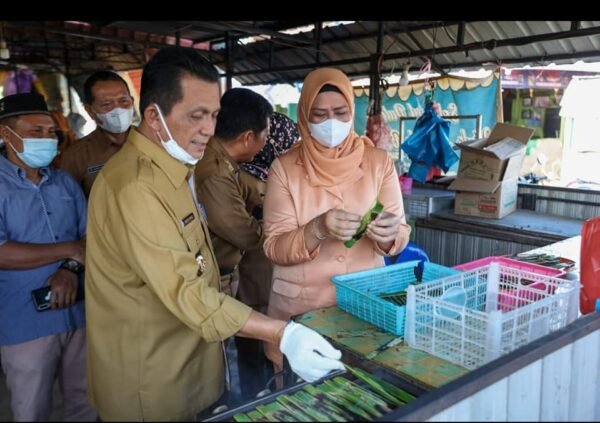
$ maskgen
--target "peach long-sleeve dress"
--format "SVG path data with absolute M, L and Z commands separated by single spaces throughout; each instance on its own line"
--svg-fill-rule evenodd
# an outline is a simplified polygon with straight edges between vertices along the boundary
M 268 315 L 285 320 L 294 315 L 336 304 L 335 287 L 330 280 L 331 276 L 378 267 L 384 265 L 383 255 L 392 255 L 403 249 L 408 241 L 410 226 L 405 224 L 403 205 L 397 174 L 391 159 L 385 151 L 366 146 L 363 159 L 353 176 L 340 185 L 331 188 L 313 187 L 307 183 L 307 175 L 297 148 L 276 160 L 270 170 L 264 207 L 264 225 L 266 237 L 264 247 L 266 255 L 274 262 L 273 283 L 269 301 Z M 334 207 L 362 215 L 371 207 L 379 192 L 386 211 L 402 216 L 405 227 L 400 231 L 390 251 L 385 252 L 364 235 L 352 248 L 346 248 L 341 240 L 326 239 L 311 253 L 306 249 L 304 237 L 304 226 L 315 217 Z M 267 344 L 267 356 L 276 363 L 281 362 L 281 355 L 275 346 Z
M 383 255 L 392 255 L 402 250 L 408 242 L 410 227 L 406 224 L 398 177 L 392 161 L 387 152 L 374 148 L 371 140 L 357 135 L 352 128 L 340 146 L 332 148 L 323 147 L 310 134 L 308 117 L 313 103 L 324 85 L 334 85 L 344 97 L 354 119 L 354 97 L 352 84 L 345 74 L 335 68 L 321 68 L 313 71 L 305 78 L 298 106 L 298 124 L 301 140 L 297 146 L 275 160 L 270 168 L 264 204 L 264 249 L 267 257 L 274 263 L 273 280 L 269 301 L 268 315 L 285 321 L 292 316 L 320 308 L 333 306 L 336 302 L 335 287 L 330 281 L 331 276 L 378 267 L 384 265 Z M 307 251 L 304 236 L 305 226 L 314 218 L 336 207 L 361 215 L 367 212 L 378 197 L 384 206 L 384 210 L 401 217 L 402 225 L 390 250 L 384 251 L 365 235 L 351 248 L 346 248 L 342 241 L 327 238 L 312 252 Z M 282 366 L 282 356 L 277 345 L 266 343 L 265 352 L 279 370 Z

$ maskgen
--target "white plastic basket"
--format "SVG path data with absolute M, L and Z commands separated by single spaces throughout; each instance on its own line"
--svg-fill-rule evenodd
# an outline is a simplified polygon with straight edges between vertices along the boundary
M 538 338 L 563 327 L 576 319 L 578 314 L 580 283 L 525 271 L 494 263 L 458 274 L 431 281 L 426 284 L 409 286 L 407 293 L 407 305 L 405 335 L 406 342 L 413 348 L 420 349 L 469 369 L 474 369 Z

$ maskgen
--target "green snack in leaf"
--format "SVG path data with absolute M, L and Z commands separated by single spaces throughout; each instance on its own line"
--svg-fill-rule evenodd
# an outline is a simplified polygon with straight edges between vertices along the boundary
M 306 391 L 302 390 L 295 393 L 291 398 L 297 399 L 305 404 L 305 408 L 307 412 L 315 413 L 318 415 L 325 416 L 325 419 L 317 417 L 316 421 L 336 421 L 341 422 L 348 421 L 343 412 L 336 404 L 324 400 L 324 395 L 315 398 Z
M 276 422 L 293 422 L 297 421 L 294 417 L 284 406 L 277 402 L 273 402 L 266 404 L 257 406 L 256 409 L 258 411 L 265 417 L 267 421 Z
M 247 412 L 247 416 L 254 422 L 259 422 L 264 421 L 264 416 L 258 411 L 254 410 Z
M 391 404 L 398 406 L 405 404 L 413 400 L 415 397 L 403 390 L 381 379 L 372 376 L 364 371 L 363 370 L 346 365 L 346 367 L 350 373 L 367 384 L 387 401 L 391 401 Z
M 404 306 L 406 305 L 407 295 L 406 291 L 399 291 L 401 292 L 379 294 L 379 297 L 384 300 L 388 301 L 400 306 Z
M 359 396 L 361 400 L 369 402 L 373 406 L 377 409 L 383 414 L 387 413 L 391 411 L 384 399 L 383 399 L 375 393 L 368 390 L 342 377 L 337 377 L 330 382 L 335 383 L 343 389 L 347 389 L 353 392 Z M 326 381 L 326 383 L 330 381 Z
M 362 236 L 366 230 L 367 226 L 383 211 L 384 205 L 377 200 L 376 200 L 375 204 L 362 218 L 359 227 L 356 232 L 351 239 L 344 242 L 344 244 L 347 248 L 351 248 Z
M 375 418 L 381 417 L 385 412 L 380 411 L 377 403 L 373 402 L 368 396 L 361 396 L 359 392 L 337 384 L 331 381 L 324 381 L 324 383 L 318 386 L 318 389 L 331 396 L 332 395 L 336 398 L 343 398 L 347 400 L 352 407 L 347 407 L 351 410 L 355 407 L 361 408 L 370 414 Z
M 243 413 L 239 413 L 233 416 L 233 420 L 236 422 L 252 422 L 253 420 L 245 414 Z
M 282 395 L 277 398 L 277 402 L 284 406 L 294 417 L 296 421 L 307 422 L 311 422 L 316 419 L 312 418 L 299 407 L 298 407 L 291 401 L 287 395 Z
M 362 419 L 370 420 L 374 417 L 378 417 L 378 415 L 372 416 L 370 415 L 368 410 L 365 410 L 346 396 L 344 392 L 336 390 L 335 391 L 323 384 L 321 384 L 315 387 L 312 387 L 313 391 L 305 388 L 309 393 L 324 402 L 328 399 L 340 407 L 341 410 L 350 412 Z M 348 420 L 347 416 L 344 420 Z

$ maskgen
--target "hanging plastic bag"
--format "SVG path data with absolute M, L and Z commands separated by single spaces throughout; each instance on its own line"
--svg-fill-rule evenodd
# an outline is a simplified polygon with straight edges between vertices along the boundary
M 582 229 L 582 233 L 580 257 L 580 279 L 582 284 L 580 294 L 580 310 L 583 315 L 594 311 L 595 307 L 596 299 L 600 298 L 600 217 L 595 217 L 584 222 Z
M 429 171 L 432 165 L 433 165 L 447 172 L 452 165 L 458 161 L 458 155 L 453 150 L 449 140 L 450 122 L 444 119 L 435 112 L 433 101 L 428 101 L 425 106 L 425 110 L 423 114 L 417 121 L 412 134 L 408 139 L 404 141 L 401 147 L 411 160 L 411 165 L 408 174 L 412 178 L 421 182 L 425 182 Z

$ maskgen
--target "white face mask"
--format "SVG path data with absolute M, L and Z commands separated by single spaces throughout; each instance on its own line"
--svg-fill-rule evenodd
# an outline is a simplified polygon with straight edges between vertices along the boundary
M 173 138 L 168 127 L 158 104 L 155 104 L 159 117 L 166 131 L 169 138 L 165 143 L 162 139 L 157 131 L 157 134 L 163 146 L 168 153 L 170 155 L 177 160 L 184 164 L 195 165 L 200 159 L 196 158 L 191 155 L 178 144 Z
M 311 135 L 323 146 L 329 148 L 333 148 L 341 144 L 348 135 L 352 126 L 352 118 L 347 122 L 342 122 L 336 119 L 328 119 L 320 123 L 314 124 L 309 122 L 308 125 Z
M 128 130 L 132 123 L 133 119 L 133 106 L 127 109 L 121 108 L 116 108 L 106 113 L 100 113 L 96 112 L 96 115 L 100 121 L 99 126 L 110 133 L 119 134 Z

